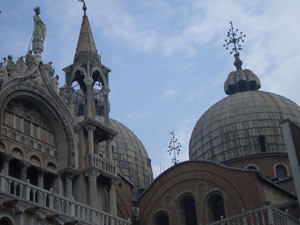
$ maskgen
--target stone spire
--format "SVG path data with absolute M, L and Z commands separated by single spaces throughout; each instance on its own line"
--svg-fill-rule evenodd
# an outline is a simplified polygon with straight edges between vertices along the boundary
M 93 37 L 88 18 L 86 14 L 87 7 L 86 6 L 84 2 L 83 1 L 84 5 L 83 8 L 84 14 L 81 26 L 81 28 L 78 41 L 75 55 L 74 59 L 74 63 L 76 63 L 83 60 L 89 60 L 96 63 L 100 64 L 100 58 L 97 52 L 97 51 Z

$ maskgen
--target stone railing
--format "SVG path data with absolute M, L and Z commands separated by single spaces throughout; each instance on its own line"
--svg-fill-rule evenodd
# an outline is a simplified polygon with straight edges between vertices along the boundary
M 300 225 L 300 221 L 290 215 L 286 212 L 280 210 L 271 206 L 272 205 L 266 205 L 261 208 L 250 211 L 244 212 L 241 214 L 231 217 L 222 219 L 218 221 L 211 223 L 207 224 L 210 225 Z
M 117 176 L 117 167 L 113 164 L 115 163 L 111 162 L 107 159 L 103 157 L 96 155 L 95 154 L 92 158 L 92 164 L 90 164 L 90 162 L 87 156 L 86 163 L 85 167 L 87 168 L 91 166 L 99 169 L 106 172 L 107 173 L 112 175 Z
M 113 225 L 131 225 L 130 221 L 124 220 L 88 206 L 74 201 L 74 200 L 59 195 L 50 191 L 45 190 L 30 184 L 29 181 L 24 182 L 1 173 L 0 176 L 0 204 L 19 204 L 16 202 L 22 202 L 23 211 L 27 211 L 31 212 L 30 210 L 34 209 L 34 213 L 39 213 L 40 218 L 50 219 L 60 223 L 61 224 L 75 222 L 79 224 Z M 43 215 L 41 218 L 41 211 Z

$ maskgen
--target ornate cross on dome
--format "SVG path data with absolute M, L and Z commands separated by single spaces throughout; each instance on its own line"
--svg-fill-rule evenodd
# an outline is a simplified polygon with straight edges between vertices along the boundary
M 78 1 L 83 3 L 83 8 L 82 8 L 84 12 L 84 16 L 86 16 L 86 12 L 87 8 L 85 2 L 85 0 L 78 0 Z
M 174 131 L 170 132 L 170 133 L 172 136 L 170 141 L 169 148 L 167 152 L 171 155 L 173 153 L 174 155 L 172 159 L 172 163 L 174 163 L 174 165 L 178 163 L 180 161 L 176 158 L 176 154 L 179 154 L 181 146 L 181 144 L 179 143 L 177 138 L 175 138 Z
M 225 39 L 225 43 L 226 42 L 223 46 L 224 47 L 228 50 L 229 45 L 232 44 L 233 44 L 233 47 L 231 52 L 229 53 L 232 54 L 234 52 L 236 54 L 240 53 L 238 51 L 238 50 L 242 50 L 241 44 L 238 42 L 244 42 L 243 38 L 247 36 L 242 32 L 241 31 L 239 35 L 237 32 L 238 32 L 238 29 L 234 30 L 232 21 L 230 21 L 231 28 L 229 30 L 227 34 L 228 39 Z

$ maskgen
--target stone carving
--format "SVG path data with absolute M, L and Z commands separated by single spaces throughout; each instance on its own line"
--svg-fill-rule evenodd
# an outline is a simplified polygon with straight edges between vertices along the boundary
M 29 50 L 25 57 L 27 69 L 27 72 L 29 72 L 33 70 L 35 68 L 36 64 L 34 57 L 32 54 L 32 52 L 33 51 Z
M 24 60 L 22 55 L 21 58 L 20 56 L 16 62 L 17 72 L 18 76 L 20 76 L 24 75 L 26 70 L 26 66 Z
M 46 65 L 45 63 L 45 68 L 50 78 L 54 75 L 55 71 L 54 67 L 51 65 L 53 64 L 51 60 L 50 63 L 49 61 Z
M 46 33 L 46 26 L 43 22 L 39 16 L 40 14 L 40 9 L 41 8 L 37 7 L 35 9 L 34 7 L 35 15 L 33 16 L 34 24 L 33 41 L 32 40 L 33 45 L 35 43 L 39 43 L 43 44 L 45 39 Z
M 70 104 L 71 97 L 74 91 L 73 88 L 69 87 L 65 85 L 64 86 L 60 88 L 60 92 L 59 93 L 60 97 L 64 100 L 65 103 Z
M 6 67 L 8 78 L 12 78 L 16 77 L 17 68 L 15 62 L 14 64 L 13 57 L 10 55 L 9 54 L 7 61 L 7 65 Z
M 1 79 L 5 80 L 7 77 L 7 71 L 5 67 L 3 66 L 4 62 L 0 62 L 0 79 Z
M 58 86 L 58 83 L 59 77 L 57 74 L 55 77 L 51 78 L 51 83 L 54 89 L 57 90 Z

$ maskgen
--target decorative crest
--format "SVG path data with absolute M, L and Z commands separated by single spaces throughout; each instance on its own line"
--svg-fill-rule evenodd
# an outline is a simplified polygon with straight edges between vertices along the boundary
M 84 16 L 86 16 L 86 12 L 87 8 L 85 2 L 85 0 L 78 0 L 78 1 L 83 3 L 83 8 L 82 8 L 84 12 Z
M 173 151 L 173 153 L 174 155 L 172 159 L 172 164 L 173 162 L 175 166 L 179 161 L 178 159 L 177 161 L 176 154 L 178 155 L 180 151 L 181 145 L 178 141 L 178 140 L 179 139 L 175 138 L 174 131 L 173 131 L 169 133 L 172 135 L 170 142 L 169 147 L 169 148 L 167 152 L 171 155 Z
M 240 49 L 241 51 L 242 49 L 240 42 L 244 42 L 243 38 L 247 36 L 241 32 L 238 35 L 238 31 L 240 30 L 236 29 L 234 30 L 232 21 L 230 21 L 231 28 L 229 30 L 227 34 L 227 38 L 229 39 L 225 39 L 225 44 L 222 46 L 224 47 L 228 50 L 229 45 L 232 44 L 233 44 L 233 47 L 231 52 L 230 53 L 231 55 L 234 51 L 235 54 L 238 54 Z

